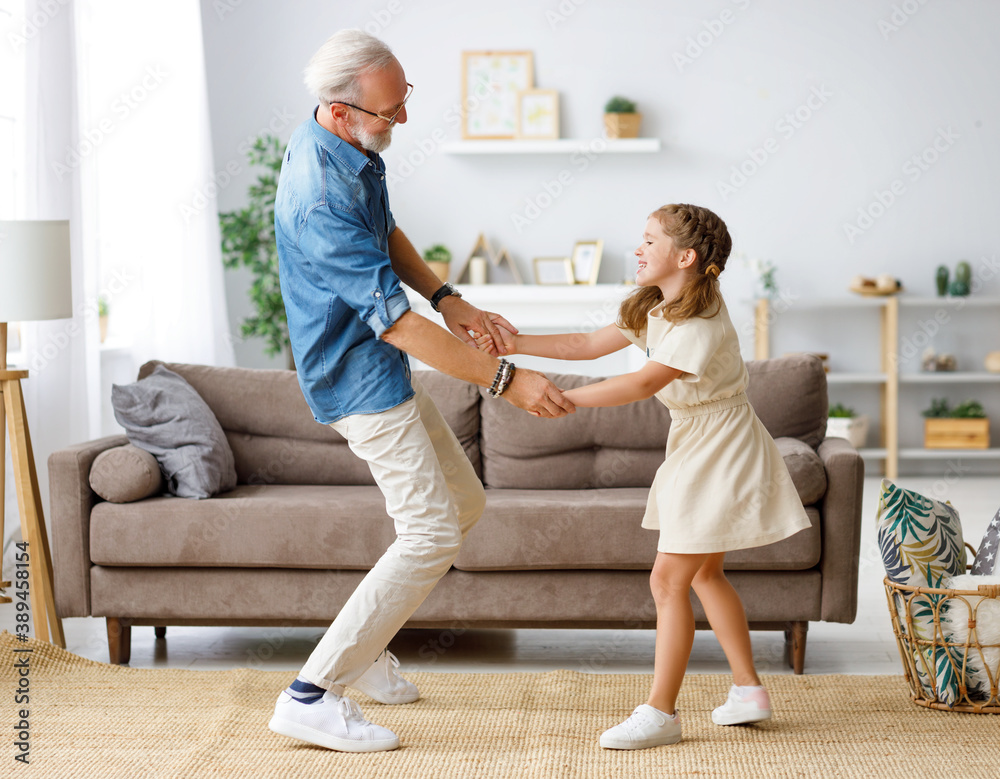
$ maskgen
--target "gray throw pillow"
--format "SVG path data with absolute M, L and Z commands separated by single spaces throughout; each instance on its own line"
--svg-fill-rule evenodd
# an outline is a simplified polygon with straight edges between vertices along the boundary
M 141 500 L 163 492 L 164 483 L 158 462 L 152 454 L 131 444 L 127 444 L 107 450 L 98 455 L 91 468 L 89 480 L 92 489 L 106 501 L 116 503 L 127 503 Z
M 995 575 L 1000 574 L 1000 565 L 997 564 L 1000 551 L 1000 510 L 998 510 L 988 527 L 982 539 L 971 569 L 971 574 L 980 575 Z
M 155 457 L 166 480 L 167 492 L 181 497 L 204 498 L 233 489 L 237 481 L 234 457 L 224 432 L 212 411 L 193 387 L 179 375 L 160 365 L 147 377 L 131 385 L 112 385 L 112 403 L 117 421 L 124 427 L 130 443 L 149 452 Z

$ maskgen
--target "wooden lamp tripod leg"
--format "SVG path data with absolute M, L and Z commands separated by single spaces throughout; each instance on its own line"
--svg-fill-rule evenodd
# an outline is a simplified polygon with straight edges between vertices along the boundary
M 12 586 L 10 582 L 4 580 L 2 570 L 2 549 L 5 524 L 5 488 L 6 466 L 6 417 L 1 384 L 0 387 L 0 589 L 6 589 Z M 8 325 L 3 321 L 0 325 L 0 370 L 6 370 L 6 364 L 7 354 L 6 350 Z M 13 602 L 10 597 L 0 596 L 0 604 Z
M 20 381 L 28 373 L 5 371 L 1 386 L 11 442 L 11 450 L 24 540 L 28 542 L 30 563 L 31 600 L 37 638 L 65 647 L 62 625 L 55 611 L 51 560 L 41 501 Z M 49 630 L 50 622 L 52 627 L 51 640 Z

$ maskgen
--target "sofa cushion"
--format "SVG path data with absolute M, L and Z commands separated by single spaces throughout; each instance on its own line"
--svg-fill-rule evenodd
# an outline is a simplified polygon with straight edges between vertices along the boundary
M 164 480 L 156 459 L 152 454 L 131 444 L 107 449 L 95 458 L 89 474 L 89 482 L 92 489 L 104 500 L 116 503 L 125 503 L 137 501 L 161 493 L 164 489 Z
M 149 452 L 155 457 L 166 479 L 167 491 L 180 497 L 203 498 L 232 489 L 236 484 L 236 471 L 232 452 L 225 435 L 214 414 L 195 389 L 180 375 L 160 365 L 147 376 L 132 385 L 112 385 L 112 403 L 116 419 L 125 429 L 130 443 Z
M 655 398 L 627 406 L 604 408 L 580 408 L 573 414 L 556 420 L 536 418 L 500 399 L 491 399 L 481 389 L 483 473 L 484 485 L 492 488 L 559 489 L 569 490 L 590 488 L 649 487 L 657 469 L 663 462 L 670 419 L 668 410 Z M 571 389 L 599 380 L 585 376 L 549 374 L 549 378 L 560 388 Z
M 802 503 L 807 506 L 815 503 L 825 495 L 827 487 L 826 471 L 821 459 L 815 450 L 799 439 L 787 437 L 781 437 L 774 440 L 784 461 Z
M 344 439 L 330 427 L 316 422 L 304 398 L 294 371 L 191 365 L 152 361 L 143 365 L 139 373 L 140 378 L 147 376 L 161 364 L 185 378 L 198 392 L 212 410 L 226 433 L 234 454 L 240 484 L 375 484 L 366 465 L 351 452 Z M 481 460 L 479 448 L 479 394 L 474 386 L 434 371 L 414 371 L 414 379 L 421 382 L 461 442 L 477 473 L 481 476 Z
M 640 528 L 649 490 L 644 488 L 616 489 L 552 490 L 488 489 L 485 513 L 464 544 L 454 564 L 457 569 L 469 571 L 569 569 L 651 569 L 656 553 L 656 532 Z M 811 507 L 807 510 L 812 526 L 783 541 L 755 549 L 735 551 L 727 554 L 725 567 L 735 570 L 803 570 L 815 566 L 820 560 L 821 537 L 818 511 Z
M 90 531 L 91 561 L 103 566 L 201 567 L 249 567 L 370 569 L 395 539 L 394 525 L 385 512 L 385 501 L 377 487 L 349 486 L 240 485 L 230 492 L 202 501 L 187 501 L 172 497 L 159 497 L 132 504 L 99 503 L 92 509 Z M 650 570 L 656 554 L 656 533 L 640 528 L 648 491 L 643 488 L 581 491 L 517 490 L 487 490 L 487 504 L 482 518 L 466 539 L 454 566 L 466 570 L 628 569 Z M 813 567 L 819 560 L 819 518 L 810 507 L 811 528 L 773 545 L 727 554 L 726 567 L 735 570 L 801 570 Z
M 98 503 L 91 513 L 90 533 L 91 561 L 98 565 L 121 566 L 267 567 L 369 569 L 395 539 L 393 524 L 385 510 L 385 500 L 377 486 L 273 485 L 239 485 L 233 490 L 203 501 L 187 501 L 172 497 L 159 497 L 132 504 Z
M 828 414 L 828 401 L 826 375 L 820 358 L 809 354 L 794 354 L 784 357 L 748 362 L 749 383 L 747 395 L 757 415 L 773 438 L 788 437 L 798 438 L 815 449 L 824 440 Z

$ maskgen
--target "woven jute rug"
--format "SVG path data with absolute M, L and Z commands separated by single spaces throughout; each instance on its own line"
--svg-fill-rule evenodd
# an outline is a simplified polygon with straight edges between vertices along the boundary
M 0 776 L 73 777 L 306 777 L 401 777 L 407 779 L 457 777 L 661 777 L 678 775 L 752 777 L 997 777 L 997 737 L 1000 719 L 992 716 L 931 711 L 912 705 L 902 676 L 771 676 L 766 679 L 776 714 L 774 720 L 752 727 L 716 727 L 710 721 L 710 709 L 723 701 L 730 681 L 723 675 L 689 675 L 679 699 L 685 734 L 680 744 L 635 752 L 606 751 L 598 746 L 599 735 L 646 699 L 650 675 L 596 675 L 573 672 L 490 674 L 408 673 L 425 696 L 413 705 L 387 706 L 356 695 L 367 717 L 399 733 L 403 747 L 390 753 L 339 754 L 279 736 L 266 729 L 278 692 L 291 681 L 288 673 L 251 670 L 211 671 L 129 669 L 86 660 L 42 642 L 19 643 L 7 632 L 0 635 Z M 28 711 L 29 765 L 17 763 L 15 742 L 24 732 L 20 709 Z M 15 702 L 19 690 L 29 702 Z

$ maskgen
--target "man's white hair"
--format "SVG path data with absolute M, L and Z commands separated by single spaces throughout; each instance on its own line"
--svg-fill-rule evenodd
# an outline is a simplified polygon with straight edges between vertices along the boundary
M 313 56 L 304 72 L 304 81 L 311 94 L 326 103 L 343 101 L 357 103 L 360 98 L 360 89 L 358 85 L 358 77 L 367 72 L 381 69 L 392 63 L 395 59 L 389 47 L 382 41 L 359 29 L 344 29 L 332 35 Z

